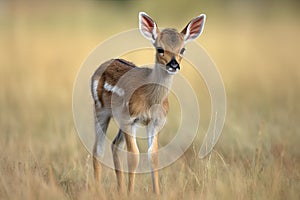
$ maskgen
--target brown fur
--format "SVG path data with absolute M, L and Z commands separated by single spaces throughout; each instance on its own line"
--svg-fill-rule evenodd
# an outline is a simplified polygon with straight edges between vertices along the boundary
M 127 73 L 127 77 L 132 77 L 131 80 L 126 79 L 126 82 L 129 81 L 130 85 L 139 84 L 144 81 L 144 77 L 149 75 L 153 69 L 147 68 L 138 68 L 137 66 L 130 62 L 122 59 L 122 61 L 128 63 L 126 64 L 119 62 L 119 59 L 113 59 L 109 61 L 104 63 L 97 69 L 92 78 L 92 81 L 99 80 L 99 83 L 97 89 L 98 97 L 103 107 L 111 109 L 113 105 L 111 101 L 112 92 L 106 91 L 103 87 L 105 82 L 106 82 L 113 86 L 117 85 L 118 82 L 122 76 Z M 148 85 L 143 85 L 135 90 L 132 95 L 129 99 L 129 110 L 131 117 L 136 117 L 140 113 L 146 112 L 150 109 L 152 105 L 158 104 L 162 104 L 167 114 L 168 110 L 168 101 L 167 96 L 168 92 L 168 88 L 155 84 L 146 84 Z M 127 92 L 125 87 L 125 93 Z M 129 85 L 128 83 L 124 84 Z M 149 119 L 146 120 L 149 121 Z

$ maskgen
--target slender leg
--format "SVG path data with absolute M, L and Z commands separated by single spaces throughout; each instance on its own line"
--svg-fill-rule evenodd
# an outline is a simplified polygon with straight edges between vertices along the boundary
M 104 148 L 105 142 L 106 133 L 108 125 L 110 120 L 110 116 L 107 112 L 101 111 L 100 111 L 96 109 L 95 112 L 95 130 L 96 134 L 95 141 L 93 149 L 93 158 L 94 176 L 96 181 L 100 183 L 101 175 L 101 164 L 97 158 L 98 157 L 103 155 Z
M 127 148 L 128 153 L 127 153 L 128 171 L 128 190 L 129 194 L 132 194 L 134 192 L 134 188 L 135 172 L 138 166 L 139 160 L 139 152 L 136 141 L 135 135 L 135 131 L 134 127 L 130 130 L 132 131 L 132 135 L 126 133 L 125 136 L 125 137 Z
M 95 156 L 93 156 L 93 161 L 94 173 L 94 177 L 97 183 L 100 183 L 101 175 L 101 164 Z
M 115 167 L 115 171 L 117 179 L 118 186 L 118 190 L 122 193 L 124 192 L 124 176 L 122 168 L 122 160 L 119 154 L 121 149 L 123 149 L 125 143 L 124 134 L 120 129 L 117 135 L 113 141 L 111 145 L 112 152 L 113 156 L 114 165 Z
M 158 175 L 158 134 L 156 134 L 156 130 L 153 124 L 150 123 L 148 127 L 147 126 L 148 138 L 148 157 L 151 169 L 151 175 L 152 179 L 153 187 L 154 192 L 158 195 L 160 194 Z

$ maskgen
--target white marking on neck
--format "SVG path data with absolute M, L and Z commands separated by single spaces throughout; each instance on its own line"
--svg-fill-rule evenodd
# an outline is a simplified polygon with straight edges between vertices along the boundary
M 125 92 L 124 91 L 123 89 L 118 87 L 119 86 L 113 86 L 106 82 L 105 81 L 104 88 L 106 91 L 111 91 L 109 92 L 115 93 L 119 96 L 123 96 Z
M 99 108 L 101 108 L 101 103 L 98 96 L 98 91 L 97 91 L 99 80 L 94 80 L 92 84 L 93 92 L 93 97 L 96 103 L 96 106 Z

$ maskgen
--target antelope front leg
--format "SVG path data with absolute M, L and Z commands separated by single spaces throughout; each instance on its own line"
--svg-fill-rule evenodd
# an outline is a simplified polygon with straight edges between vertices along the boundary
M 94 175 L 95 181 L 98 183 L 100 183 L 101 175 L 101 164 L 96 157 L 97 156 L 93 156 L 93 161 Z M 97 153 L 93 153 L 94 155 Z
M 151 169 L 151 172 L 153 187 L 154 192 L 159 195 L 160 193 L 159 184 L 158 169 L 158 134 L 157 134 L 155 126 L 151 123 L 147 128 L 148 138 L 148 157 Z
M 134 186 L 135 172 L 138 166 L 139 160 L 139 152 L 136 141 L 135 134 L 135 130 L 133 126 L 131 129 L 132 135 L 127 132 L 125 135 L 125 137 L 128 153 L 127 152 L 128 170 L 128 190 L 129 194 L 132 194 L 134 190 Z

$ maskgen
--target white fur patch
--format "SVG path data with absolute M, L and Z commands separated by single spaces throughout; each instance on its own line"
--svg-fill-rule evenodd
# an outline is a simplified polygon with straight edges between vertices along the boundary
M 118 87 L 119 86 L 113 86 L 106 82 L 105 81 L 104 88 L 104 89 L 113 93 L 115 93 L 119 96 L 123 96 L 125 92 L 124 91 L 123 89 Z
M 99 80 L 94 80 L 92 84 L 94 85 L 92 85 L 93 91 L 93 97 L 96 103 L 96 105 L 99 109 L 101 107 L 101 103 L 98 96 L 98 91 L 97 91 Z

